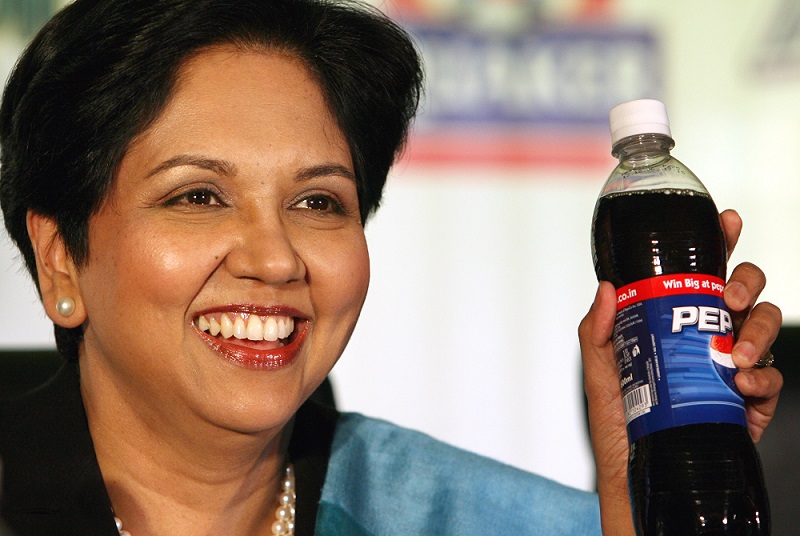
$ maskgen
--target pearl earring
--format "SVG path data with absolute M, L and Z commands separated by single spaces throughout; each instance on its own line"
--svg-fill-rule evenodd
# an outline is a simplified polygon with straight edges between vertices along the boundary
M 64 297 L 58 299 L 56 303 L 56 309 L 61 316 L 67 317 L 71 316 L 75 310 L 75 303 L 73 299 L 68 297 Z

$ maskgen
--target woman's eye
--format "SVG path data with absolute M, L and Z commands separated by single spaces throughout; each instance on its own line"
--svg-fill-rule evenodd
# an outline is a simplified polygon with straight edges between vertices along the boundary
M 221 205 L 219 197 L 213 192 L 207 189 L 195 189 L 176 196 L 167 202 L 168 205 L 191 205 L 195 206 L 200 205 Z
M 216 200 L 214 195 L 210 192 L 206 190 L 200 190 L 196 191 L 193 191 L 186 194 L 186 198 L 187 202 L 191 204 L 204 205 L 213 204 Z
M 342 207 L 337 201 L 330 197 L 325 195 L 312 195 L 301 200 L 296 206 L 300 208 L 304 208 L 319 212 L 329 212 L 342 213 Z

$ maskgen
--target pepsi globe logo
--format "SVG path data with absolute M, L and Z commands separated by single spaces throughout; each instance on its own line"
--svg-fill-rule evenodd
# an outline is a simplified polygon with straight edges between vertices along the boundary
M 732 332 L 722 335 L 713 335 L 710 340 L 709 355 L 714 365 L 715 370 L 725 384 L 729 386 L 735 393 L 739 394 L 734 382 L 734 377 L 738 371 L 732 360 L 732 351 L 734 340 Z

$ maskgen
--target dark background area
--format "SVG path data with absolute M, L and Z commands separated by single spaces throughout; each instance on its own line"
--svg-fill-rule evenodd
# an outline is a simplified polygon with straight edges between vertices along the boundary
M 783 374 L 785 383 L 774 419 L 757 446 L 761 457 L 772 510 L 773 528 L 773 536 L 795 536 L 800 534 L 800 527 L 797 520 L 797 510 L 800 505 L 800 419 L 800 361 L 795 354 L 800 346 L 800 326 L 784 326 L 772 349 L 775 359 L 775 365 Z

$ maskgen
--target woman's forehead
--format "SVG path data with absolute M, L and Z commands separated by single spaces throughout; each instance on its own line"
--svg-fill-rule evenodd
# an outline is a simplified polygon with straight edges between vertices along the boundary
M 233 162 L 253 162 L 259 159 L 298 158 L 302 155 L 309 160 L 333 161 L 350 169 L 350 152 L 344 136 L 338 126 L 316 79 L 301 60 L 279 51 L 245 50 L 234 47 L 214 47 L 194 56 L 181 67 L 180 83 L 175 86 L 172 96 L 154 122 L 131 143 L 121 163 L 117 176 L 133 163 L 138 168 L 147 165 L 152 171 L 179 157 L 185 160 L 187 156 Z

